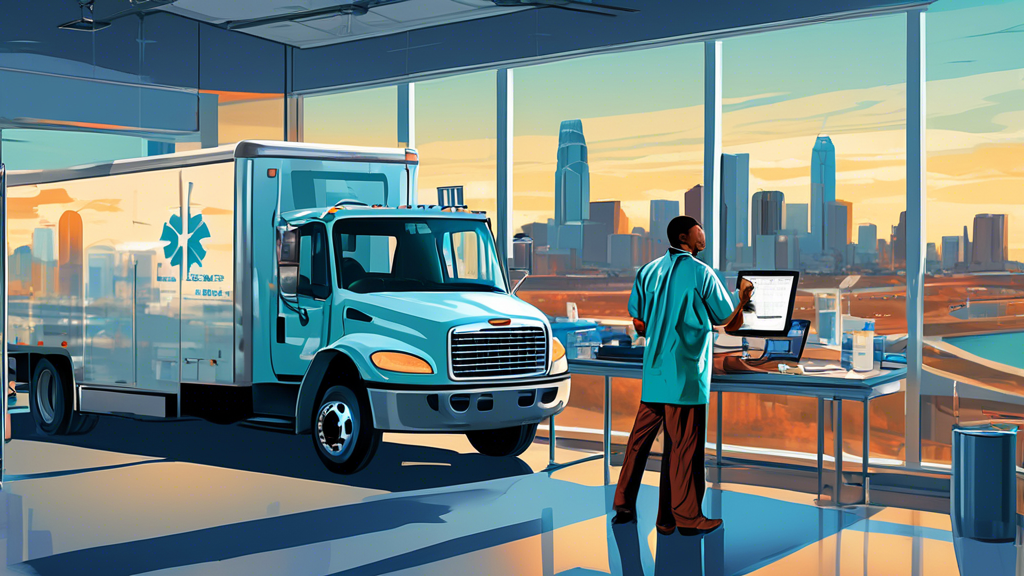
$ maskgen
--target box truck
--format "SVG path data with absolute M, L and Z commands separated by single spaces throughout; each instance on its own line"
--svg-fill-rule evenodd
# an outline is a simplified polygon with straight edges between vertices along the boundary
M 57 170 L 8 173 L 9 326 L 6 335 L 18 382 L 28 382 L 30 410 L 38 427 L 47 434 L 79 434 L 93 428 L 97 413 L 149 418 L 201 417 L 218 422 L 248 421 L 309 435 L 322 462 L 336 473 L 355 473 L 370 461 L 384 431 L 464 433 L 480 453 L 497 456 L 519 455 L 532 443 L 539 422 L 561 411 L 569 400 L 570 382 L 564 348 L 553 338 L 547 316 L 515 296 L 505 267 L 498 259 L 487 216 L 459 206 L 441 207 L 416 204 L 416 150 L 333 146 L 284 142 L 244 141 L 230 146 Z

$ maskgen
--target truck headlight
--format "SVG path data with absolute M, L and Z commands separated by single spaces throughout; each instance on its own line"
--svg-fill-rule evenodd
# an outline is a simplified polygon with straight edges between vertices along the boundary
M 552 338 L 551 345 L 552 362 L 550 372 L 548 372 L 552 375 L 564 373 L 568 371 L 568 365 L 565 348 L 557 338 Z
M 552 337 L 551 341 L 552 357 L 552 361 L 557 361 L 561 359 L 566 355 L 566 351 L 564 347 L 560 341 L 556 338 Z
M 429 364 L 423 359 L 411 354 L 401 352 L 387 351 L 372 353 L 371 360 L 376 367 L 385 370 L 394 372 L 416 374 L 433 374 L 433 370 Z

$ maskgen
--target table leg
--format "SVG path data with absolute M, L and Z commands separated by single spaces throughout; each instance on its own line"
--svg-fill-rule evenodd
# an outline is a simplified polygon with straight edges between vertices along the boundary
M 610 376 L 605 376 L 604 405 L 604 433 L 603 442 L 604 464 L 604 484 L 608 486 L 611 482 L 610 471 L 610 451 L 611 429 L 611 384 L 612 380 Z
M 823 487 L 823 465 L 824 443 L 824 398 L 819 397 L 817 400 L 818 405 L 817 410 L 817 496 L 819 501 L 821 500 Z
M 549 419 L 549 466 L 554 466 L 556 461 L 555 456 L 555 442 L 556 436 L 555 417 L 553 414 Z
M 867 505 L 869 497 L 869 479 L 868 475 L 869 459 L 869 452 L 870 446 L 869 442 L 870 428 L 869 399 L 863 400 L 863 428 L 862 451 L 862 492 L 863 504 Z
M 842 472 L 843 462 L 842 402 L 842 399 L 835 399 L 834 433 L 835 455 L 835 487 L 834 492 L 835 500 L 834 505 L 841 505 L 842 502 L 841 495 L 843 480 Z
M 718 475 L 720 482 L 721 474 L 723 443 L 723 395 L 721 391 L 717 391 L 716 424 L 716 464 L 719 469 Z

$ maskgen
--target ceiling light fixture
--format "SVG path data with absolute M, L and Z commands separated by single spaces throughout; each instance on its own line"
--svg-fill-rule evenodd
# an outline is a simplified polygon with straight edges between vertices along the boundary
M 90 0 L 84 2 L 80 0 L 81 18 L 59 25 L 59 29 L 80 31 L 87 32 L 94 32 L 101 30 L 110 26 L 110 22 L 95 20 L 93 16 L 94 2 Z M 88 8 L 89 16 L 85 15 Z

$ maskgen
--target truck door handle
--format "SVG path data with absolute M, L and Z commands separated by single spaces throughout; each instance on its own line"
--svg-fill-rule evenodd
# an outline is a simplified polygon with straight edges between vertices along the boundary
M 277 316 L 277 343 L 283 344 L 286 342 L 285 333 L 285 320 L 284 316 Z

